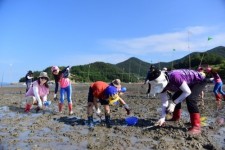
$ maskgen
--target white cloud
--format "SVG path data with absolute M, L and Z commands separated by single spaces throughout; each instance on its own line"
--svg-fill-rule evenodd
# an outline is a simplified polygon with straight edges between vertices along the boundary
M 166 52 L 171 52 L 171 50 L 176 49 L 176 50 L 185 52 L 189 51 L 188 47 L 193 50 L 191 51 L 199 50 L 197 51 L 202 51 L 218 46 L 225 45 L 224 41 L 225 33 L 224 29 L 217 27 L 193 26 L 195 27 L 188 27 L 184 29 L 179 31 L 161 34 L 155 35 L 151 35 L 144 37 L 135 38 L 129 39 L 121 39 L 105 40 L 104 39 L 103 44 L 106 48 L 111 50 L 111 52 L 128 54 L 131 55 L 148 54 Z M 214 39 L 210 41 L 206 41 L 209 36 L 213 38 Z

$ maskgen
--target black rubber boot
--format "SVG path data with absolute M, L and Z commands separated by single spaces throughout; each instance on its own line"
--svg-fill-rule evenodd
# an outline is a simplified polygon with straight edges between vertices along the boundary
M 88 119 L 88 124 L 89 128 L 94 128 L 93 117 L 94 116 L 89 116 Z
M 105 118 L 106 126 L 107 128 L 111 128 L 112 126 L 111 127 L 110 115 L 106 115 Z

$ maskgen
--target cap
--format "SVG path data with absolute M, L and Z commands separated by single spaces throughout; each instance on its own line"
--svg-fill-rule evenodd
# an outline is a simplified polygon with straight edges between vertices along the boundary
M 29 69 L 28 74 L 32 74 L 34 73 L 30 70 Z
M 52 66 L 51 70 L 52 72 L 56 70 L 59 70 L 59 67 L 57 66 Z

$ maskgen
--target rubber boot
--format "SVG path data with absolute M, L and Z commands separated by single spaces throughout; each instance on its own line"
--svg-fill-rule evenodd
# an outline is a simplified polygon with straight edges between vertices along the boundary
M 63 104 L 61 103 L 58 104 L 59 109 L 59 113 L 62 113 Z
M 28 112 L 26 113 L 30 112 L 32 105 L 30 104 L 26 104 L 25 108 L 25 112 Z
M 219 94 L 215 94 L 216 101 L 221 101 L 222 99 L 221 95 Z
M 200 122 L 201 124 L 200 119 L 200 113 L 191 113 L 190 116 L 191 123 L 192 127 L 188 129 L 190 130 L 188 132 L 191 134 L 196 135 L 201 133 L 201 127 Z
M 111 128 L 111 126 L 110 115 L 105 115 L 105 119 L 106 125 L 107 128 Z
M 94 128 L 93 116 L 88 116 L 88 126 L 90 129 Z
M 217 105 L 217 110 L 220 110 L 221 108 L 221 102 L 222 98 L 220 94 L 215 94 L 216 101 Z
M 173 113 L 173 117 L 170 119 L 166 121 L 178 121 L 181 117 L 181 109 L 175 109 Z
M 69 115 L 72 115 L 73 114 L 72 107 L 72 103 L 69 103 L 68 105 L 69 111 Z

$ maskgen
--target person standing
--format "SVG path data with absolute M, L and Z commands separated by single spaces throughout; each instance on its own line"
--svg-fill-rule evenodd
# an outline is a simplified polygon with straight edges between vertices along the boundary
M 190 115 L 191 127 L 188 131 L 191 134 L 201 134 L 200 115 L 199 109 L 197 103 L 198 97 L 201 92 L 205 87 L 207 83 L 207 82 L 204 76 L 202 76 L 199 72 L 192 70 L 187 69 L 183 69 L 173 70 L 166 73 L 157 69 L 155 69 L 151 74 L 150 78 L 149 79 L 152 86 L 151 93 L 153 94 L 160 93 L 161 97 L 162 106 L 162 110 L 160 119 L 158 120 L 156 124 L 160 126 L 162 126 L 165 122 L 166 114 L 169 113 L 173 113 L 173 117 L 170 121 L 176 121 L 180 119 L 181 115 L 181 103 L 185 100 L 186 100 L 187 108 Z M 174 93 L 172 97 L 172 102 L 169 104 L 168 100 L 167 91 L 175 92 Z
M 214 77 L 209 79 L 214 82 L 215 85 L 214 86 L 213 92 L 215 96 L 217 105 L 217 109 L 221 109 L 221 102 L 223 97 L 225 101 L 225 91 L 224 93 L 222 86 L 223 88 L 223 83 L 221 78 L 216 69 L 215 69 L 208 67 L 206 70 L 206 71 L 209 75 L 213 75 L 211 76 Z
M 55 87 L 54 96 L 54 100 L 57 100 L 57 94 L 59 86 L 60 84 L 60 97 L 58 105 L 59 111 L 61 113 L 62 113 L 63 105 L 64 105 L 65 93 L 67 94 L 68 107 L 69 111 L 69 115 L 72 115 L 73 113 L 72 108 L 72 98 L 71 100 L 72 94 L 72 87 L 71 82 L 69 78 L 69 73 L 70 67 L 68 66 L 66 67 L 62 70 L 60 70 L 58 66 L 52 66 L 51 70 L 55 80 Z
M 29 70 L 26 75 L 25 77 L 26 87 L 26 93 L 30 87 L 31 83 L 32 85 L 33 79 L 33 72 L 30 70 Z
M 156 67 L 152 65 L 148 68 L 150 69 L 147 71 L 146 77 L 144 81 L 144 84 L 142 85 L 142 89 L 144 85 L 147 84 L 148 84 L 148 88 L 146 93 L 148 98 L 150 95 L 151 85 L 149 82 L 150 72 L 151 74 L 152 69 L 153 69 Z M 155 95 L 151 95 L 151 96 L 155 97 Z
M 46 72 L 41 72 L 37 80 L 32 83 L 29 89 L 25 95 L 26 101 L 25 112 L 30 112 L 31 109 L 33 104 L 37 104 L 36 112 L 37 112 L 41 109 L 44 109 L 45 106 L 43 105 L 47 100 L 47 96 L 49 93 L 49 86 L 48 84 L 49 78 Z

